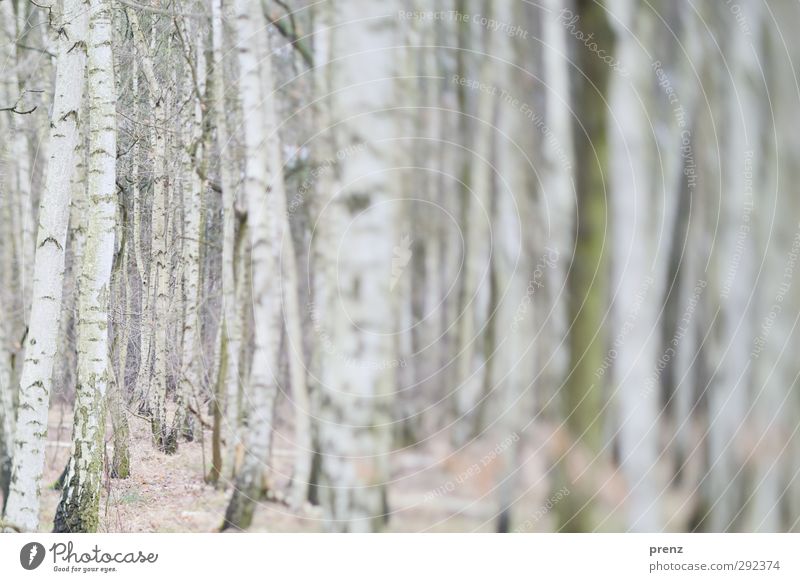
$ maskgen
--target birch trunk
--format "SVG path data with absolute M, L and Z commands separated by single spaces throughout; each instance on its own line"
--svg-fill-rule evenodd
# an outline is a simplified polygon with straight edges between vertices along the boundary
M 630 72 L 630 78 L 618 73 L 612 74 L 610 105 L 612 111 L 619 112 L 617 122 L 610 132 L 611 178 L 610 212 L 614 227 L 613 236 L 615 254 L 612 266 L 614 302 L 612 308 L 615 336 L 624 338 L 614 344 L 616 351 L 611 389 L 617 405 L 618 433 L 621 471 L 627 482 L 628 491 L 626 499 L 629 529 L 636 531 L 655 531 L 663 521 L 663 497 L 665 482 L 661 481 L 657 465 L 660 451 L 658 445 L 662 417 L 659 411 L 660 392 L 657 386 L 648 389 L 648 382 L 660 356 L 662 302 L 666 289 L 670 248 L 657 233 L 672 233 L 679 199 L 677 189 L 663 187 L 681 173 L 675 158 L 680 151 L 679 139 L 667 143 L 661 158 L 663 172 L 653 173 L 653 167 L 658 168 L 659 151 L 648 121 L 665 119 L 668 128 L 674 121 L 668 118 L 662 103 L 654 104 L 656 86 L 647 55 L 637 43 L 634 34 L 657 39 L 663 23 L 655 22 L 650 10 L 643 10 L 635 3 L 622 0 L 615 5 L 621 19 L 617 30 L 619 59 Z
M 110 362 L 108 346 L 108 312 L 115 231 L 116 201 L 116 102 L 112 45 L 112 8 L 110 0 L 91 0 L 88 51 L 89 146 L 88 191 L 92 204 L 82 265 L 79 299 L 78 346 L 78 385 L 75 402 L 72 452 L 61 500 L 55 516 L 55 532 L 94 532 L 98 529 L 100 492 L 105 426 L 104 403 L 110 375 Z
M 389 111 L 394 94 L 395 62 L 403 62 L 395 48 L 400 38 L 396 26 L 396 3 L 378 6 L 364 0 L 336 5 L 336 12 L 322 17 L 334 26 L 323 38 L 331 38 L 329 60 L 316 63 L 323 87 L 329 82 L 331 93 L 323 93 L 326 134 L 318 137 L 353 150 L 333 168 L 338 183 L 347 185 L 342 191 L 322 192 L 328 202 L 325 213 L 318 218 L 317 226 L 327 231 L 319 241 L 327 245 L 324 268 L 334 271 L 322 298 L 321 341 L 334 342 L 324 350 L 319 390 L 321 473 L 319 496 L 329 531 L 370 531 L 383 529 L 388 518 L 387 482 L 389 478 L 388 457 L 391 450 L 391 391 L 394 385 L 390 334 L 385 333 L 386 323 L 395 321 L 390 285 L 399 241 L 393 234 L 396 216 L 391 199 L 392 137 L 395 132 L 395 119 Z M 324 5 L 321 10 L 334 10 Z
M 203 237 L 203 198 L 206 185 L 205 170 L 205 133 L 203 129 L 203 109 L 201 100 L 206 90 L 206 66 L 202 32 L 196 35 L 196 83 L 194 101 L 193 120 L 191 124 L 191 143 L 188 147 L 194 150 L 193 156 L 188 150 L 182 153 L 185 165 L 183 191 L 184 224 L 182 258 L 184 301 L 182 372 L 179 379 L 177 405 L 166 447 L 168 454 L 177 451 L 179 437 L 183 431 L 186 418 L 186 408 L 193 394 L 197 394 L 201 386 L 202 355 L 200 310 L 201 258 L 201 241 Z M 193 163 L 197 165 L 199 172 L 192 167 Z
M 116 371 L 111 370 L 109 382 L 107 402 L 113 430 L 113 453 L 110 470 L 110 477 L 124 479 L 130 476 L 129 428 L 123 396 L 128 357 L 128 347 L 130 340 L 130 315 L 132 311 L 131 291 L 129 283 L 128 262 L 128 252 L 129 242 L 126 231 L 127 225 L 126 214 L 123 201 L 120 202 L 117 220 L 117 232 L 116 239 L 119 248 L 115 254 L 112 269 L 112 312 L 117 311 L 117 317 L 112 316 L 112 340 L 111 354 L 117 354 L 117 366 Z
M 19 412 L 14 448 L 11 484 L 6 513 L 8 520 L 29 531 L 38 530 L 40 488 L 43 470 L 50 396 L 61 315 L 66 239 L 69 216 L 71 179 L 75 166 L 75 154 L 80 132 L 78 117 L 81 105 L 86 58 L 86 37 L 87 25 L 85 2 L 78 0 L 65 0 L 58 22 L 64 30 L 60 35 L 56 82 L 50 136 L 52 154 L 48 164 L 45 188 L 40 204 L 39 223 L 33 273 L 33 297 L 25 357 L 20 381 Z
M 239 438 L 239 416 L 240 358 L 242 337 L 241 320 L 237 308 L 236 287 L 241 284 L 241 273 L 236 273 L 236 229 L 238 222 L 236 210 L 236 200 L 228 125 L 226 117 L 223 38 L 222 0 L 212 0 L 212 53 L 213 57 L 212 78 L 212 115 L 216 126 L 218 154 L 220 161 L 220 176 L 223 202 L 222 299 L 223 332 L 222 345 L 225 351 L 222 385 L 218 398 L 223 398 L 225 414 L 225 429 L 227 453 L 226 457 L 231 463 L 232 469 Z M 236 475 L 231 470 L 231 477 Z
M 577 54 L 577 67 L 582 73 L 573 76 L 571 84 L 576 120 L 572 127 L 575 160 L 581 164 L 581 171 L 575 171 L 575 197 L 579 210 L 571 224 L 574 250 L 567 282 L 569 320 L 571 325 L 567 342 L 569 357 L 569 372 L 562 391 L 560 417 L 564 419 L 570 437 L 575 439 L 589 452 L 596 454 L 603 449 L 602 421 L 597 416 L 603 405 L 604 378 L 597 373 L 603 363 L 605 345 L 602 328 L 604 319 L 607 288 L 607 263 L 604 240 L 608 237 L 606 207 L 606 166 L 609 161 L 608 150 L 607 96 L 611 72 L 610 67 L 573 38 L 568 38 L 569 47 Z M 580 483 L 569 487 L 571 494 L 556 507 L 559 530 L 574 531 L 591 531 L 596 525 L 589 501 L 593 486 Z M 611 50 L 614 40 L 607 14 L 603 8 L 593 3 L 579 3 L 575 12 L 583 30 L 591 30 L 598 45 Z M 558 13 L 559 26 L 563 26 L 564 17 Z
M 236 0 L 238 55 L 241 79 L 240 86 L 243 115 L 246 121 L 244 131 L 246 163 L 245 193 L 248 210 L 248 227 L 250 235 L 254 321 L 254 339 L 253 362 L 245 395 L 249 412 L 245 459 L 236 479 L 235 489 L 227 509 L 223 528 L 247 528 L 252 521 L 256 502 L 264 494 L 263 471 L 268 464 L 272 437 L 274 405 L 277 394 L 278 362 L 282 322 L 280 308 L 280 281 L 275 277 L 279 267 L 283 225 L 283 217 L 278 213 L 279 199 L 284 199 L 282 165 L 273 168 L 277 143 L 277 128 L 275 121 L 274 92 L 264 92 L 264 86 L 271 86 L 272 71 L 264 17 L 260 10 L 253 10 L 246 0 Z
M 20 290 L 18 301 L 23 326 L 28 322 L 33 293 L 32 286 L 34 274 L 34 255 L 36 244 L 36 226 L 34 222 L 29 136 L 22 115 L 11 115 L 9 140 L 14 161 L 11 176 L 15 226 L 14 233 Z M 9 88 L 8 97 L 12 103 L 23 98 L 24 85 L 21 81 L 19 72 L 23 65 L 19 49 L 19 43 L 27 25 L 25 6 L 21 4 L 15 14 L 13 2 L 7 1 L 0 3 L 0 25 L 3 26 L 8 48 L 4 48 L 3 61 L 9 65 L 3 79 Z
M 456 415 L 459 420 L 455 436 L 455 444 L 462 445 L 476 434 L 476 426 L 484 400 L 485 388 L 489 381 L 483 343 L 488 331 L 492 251 L 491 238 L 492 204 L 490 194 L 494 177 L 492 172 L 493 116 L 495 109 L 495 97 L 484 90 L 477 95 L 476 120 L 471 120 L 464 114 L 463 144 L 467 150 L 463 154 L 464 186 L 462 204 L 465 210 L 464 234 L 465 248 L 463 284 L 458 322 L 457 367 Z M 499 80 L 498 72 L 499 64 L 493 57 L 498 45 L 499 36 L 483 30 L 482 55 L 477 61 L 477 78 L 490 80 L 495 83 Z M 471 51 L 466 50 L 463 58 L 465 62 L 462 76 L 469 78 L 473 75 L 469 66 Z M 474 7 L 476 14 L 480 9 L 477 2 L 468 3 L 467 8 Z M 468 102 L 464 98 L 462 108 Z
M 146 363 L 143 373 L 147 398 L 147 406 L 150 417 L 154 443 L 157 448 L 164 450 L 168 433 L 165 407 L 167 375 L 167 321 L 169 310 L 169 262 L 167 252 L 168 223 L 167 208 L 168 191 L 167 186 L 168 175 L 166 167 L 168 148 L 166 133 L 167 128 L 166 101 L 165 91 L 156 75 L 156 71 L 135 10 L 126 7 L 126 13 L 130 21 L 136 49 L 141 58 L 143 71 L 148 85 L 150 105 L 153 112 L 153 127 L 150 132 L 153 149 L 153 196 L 151 230 L 151 264 L 148 285 L 148 324 L 146 332 L 153 334 L 152 355 L 143 353 Z M 155 362 L 151 376 L 149 363 L 151 356 Z
M 719 86 L 719 98 L 724 103 L 718 123 L 725 131 L 722 145 L 717 145 L 722 171 L 722 201 L 719 240 L 715 245 L 719 318 L 716 323 L 711 348 L 713 376 L 708 390 L 709 418 L 708 438 L 710 465 L 708 471 L 707 489 L 708 525 L 713 532 L 741 531 L 744 515 L 740 510 L 746 498 L 747 477 L 743 466 L 749 435 L 742 429 L 749 409 L 749 391 L 753 378 L 753 362 L 750 357 L 754 335 L 752 299 L 757 270 L 754 239 L 750 226 L 755 200 L 753 187 L 746 184 L 761 165 L 754 157 L 763 155 L 761 132 L 761 100 L 765 98 L 755 88 L 762 83 L 761 64 L 752 46 L 757 46 L 761 3 L 749 0 L 741 6 L 755 30 L 753 44 L 728 36 L 723 45 L 730 56 L 730 72 L 721 77 L 728 86 Z M 715 12 L 718 22 L 725 22 L 722 8 Z

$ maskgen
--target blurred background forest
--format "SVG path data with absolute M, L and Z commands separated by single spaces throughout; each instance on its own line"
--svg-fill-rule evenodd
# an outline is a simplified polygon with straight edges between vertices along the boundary
M 799 297 L 795 275 L 800 247 L 799 40 L 800 4 L 791 0 L 450 0 L 439 2 L 384 0 L 0 0 L 0 465 L 1 527 L 9 531 L 800 531 Z

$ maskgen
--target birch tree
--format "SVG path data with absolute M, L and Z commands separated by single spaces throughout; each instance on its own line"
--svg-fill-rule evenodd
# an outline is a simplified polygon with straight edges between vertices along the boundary
M 236 228 L 238 223 L 233 165 L 225 103 L 224 46 L 222 0 L 212 0 L 211 5 L 212 32 L 211 113 L 216 130 L 217 155 L 219 156 L 223 214 L 222 257 L 222 292 L 221 357 L 224 364 L 220 366 L 219 384 L 223 387 L 217 392 L 217 406 L 224 406 L 227 444 L 227 458 L 232 464 L 239 438 L 238 428 L 239 410 L 238 404 L 240 383 L 241 321 L 237 308 L 236 285 L 240 284 L 241 272 L 238 279 L 235 267 L 236 259 Z
M 90 0 L 88 54 L 89 137 L 88 194 L 93 204 L 87 227 L 86 246 L 82 259 L 78 306 L 78 383 L 74 413 L 73 442 L 70 461 L 59 506 L 56 513 L 54 528 L 56 532 L 97 532 L 105 427 L 104 401 L 110 376 L 110 361 L 108 335 L 108 313 L 115 232 L 116 201 L 116 95 L 114 78 L 112 6 L 110 0 Z
M 280 281 L 275 278 L 279 263 L 283 218 L 279 213 L 276 202 L 283 194 L 282 166 L 270 165 L 281 156 L 277 144 L 277 129 L 275 118 L 274 92 L 265 92 L 263 88 L 271 86 L 272 70 L 265 22 L 261 11 L 252 9 L 245 0 L 236 0 L 237 48 L 241 79 L 240 86 L 243 116 L 246 121 L 244 129 L 246 164 L 245 190 L 248 212 L 248 228 L 250 236 L 254 322 L 254 341 L 253 362 L 244 394 L 249 411 L 245 461 L 235 480 L 235 489 L 227 509 L 223 528 L 247 528 L 251 522 L 256 502 L 265 491 L 262 475 L 268 463 L 272 436 L 274 405 L 277 394 L 277 377 L 281 322 L 280 301 Z
M 20 382 L 18 427 L 14 441 L 13 467 L 6 516 L 12 522 L 29 531 L 37 531 L 39 522 L 40 484 L 43 471 L 49 407 L 55 357 L 57 349 L 65 264 L 65 250 L 69 215 L 72 173 L 75 167 L 75 154 L 80 132 L 79 118 L 84 81 L 86 57 L 87 5 L 81 0 L 65 0 L 52 7 L 51 14 L 55 13 L 54 25 L 59 37 L 54 100 L 50 126 L 51 156 L 48 161 L 46 182 L 39 209 L 39 222 L 33 272 L 33 296 L 25 356 Z
M 741 529 L 742 514 L 739 510 L 745 497 L 746 479 L 743 469 L 746 433 L 742 430 L 749 408 L 748 388 L 753 382 L 753 363 L 750 357 L 754 327 L 752 302 L 753 282 L 757 271 L 754 238 L 750 225 L 755 198 L 753 189 L 746 184 L 753 174 L 758 175 L 758 162 L 748 170 L 748 161 L 762 150 L 762 119 L 760 104 L 764 96 L 757 88 L 761 81 L 758 52 L 753 51 L 758 45 L 761 4 L 753 1 L 743 2 L 743 10 L 756 31 L 751 45 L 729 36 L 724 45 L 731 58 L 730 74 L 717 87 L 724 104 L 716 121 L 725 129 L 725 142 L 717 148 L 722 176 L 722 189 L 714 193 L 720 198 L 720 239 L 712 257 L 716 281 L 713 287 L 715 307 L 719 310 L 709 355 L 713 373 L 708 391 L 709 413 L 709 467 L 707 477 L 707 514 L 711 531 L 736 531 Z M 717 21 L 721 27 L 725 21 L 720 7 Z M 729 98 L 732 90 L 737 98 Z
M 333 169 L 341 190 L 320 193 L 328 203 L 316 226 L 329 232 L 320 238 L 320 244 L 335 243 L 326 250 L 325 260 L 336 275 L 327 281 L 324 297 L 320 298 L 325 314 L 323 331 L 337 343 L 323 355 L 319 402 L 321 462 L 320 498 L 328 529 L 336 531 L 369 531 L 382 529 L 388 519 L 388 499 L 386 485 L 389 477 L 388 456 L 391 449 L 390 402 L 394 382 L 391 361 L 391 339 L 383 332 L 387 323 L 394 321 L 391 284 L 393 248 L 399 244 L 392 229 L 395 222 L 391 183 L 392 149 L 390 138 L 394 135 L 396 119 L 388 110 L 393 101 L 395 62 L 402 62 L 394 48 L 397 37 L 395 4 L 376 6 L 370 2 L 352 1 L 339 6 L 320 21 L 334 25 L 321 38 L 330 40 L 329 60 L 316 62 L 320 76 L 326 76 L 331 93 L 325 93 L 325 133 L 318 138 L 341 146 L 358 147 L 357 152 L 346 158 Z

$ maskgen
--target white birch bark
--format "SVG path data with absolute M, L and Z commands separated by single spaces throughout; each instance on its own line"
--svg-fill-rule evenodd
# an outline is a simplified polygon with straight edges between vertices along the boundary
M 245 529 L 251 523 L 255 504 L 264 491 L 262 475 L 268 463 L 272 436 L 274 404 L 277 393 L 278 361 L 282 323 L 280 309 L 280 281 L 277 277 L 284 222 L 277 209 L 279 197 L 284 196 L 281 166 L 271 168 L 277 136 L 274 115 L 274 93 L 264 93 L 264 87 L 271 85 L 271 66 L 265 19 L 261 11 L 253 8 L 246 0 L 236 0 L 237 47 L 241 78 L 240 89 L 244 120 L 244 137 L 246 161 L 245 194 L 247 202 L 251 252 L 254 337 L 253 362 L 244 396 L 249 412 L 245 459 L 236 479 L 235 491 L 226 511 L 224 527 Z
M 719 147 L 722 176 L 720 231 L 714 249 L 717 260 L 719 314 L 711 347 L 713 376 L 708 390 L 709 418 L 709 466 L 706 484 L 710 530 L 716 532 L 741 530 L 743 513 L 739 511 L 745 498 L 746 476 L 742 466 L 749 436 L 744 426 L 749 404 L 753 370 L 750 356 L 753 338 L 753 282 L 757 271 L 754 234 L 750 226 L 755 199 L 753 189 L 746 187 L 747 157 L 762 156 L 760 101 L 764 98 L 755 88 L 762 82 L 760 64 L 749 43 L 729 37 L 724 43 L 730 52 L 730 74 L 725 75 L 725 83 L 732 83 L 719 97 L 722 102 L 719 123 L 725 130 L 724 140 Z M 753 46 L 757 46 L 759 14 L 762 9 L 760 2 L 749 0 L 741 5 L 754 29 Z M 724 8 L 715 12 L 722 31 Z M 760 164 L 755 159 L 752 172 L 756 172 Z M 743 227 L 747 233 L 742 237 Z
M 139 381 L 144 381 L 154 443 L 158 448 L 163 449 L 167 435 L 165 403 L 167 374 L 167 320 L 169 308 L 169 262 L 167 254 L 168 221 L 167 214 L 167 172 L 166 165 L 168 149 L 167 137 L 166 92 L 156 75 L 154 65 L 135 10 L 126 8 L 138 54 L 140 55 L 143 72 L 148 85 L 150 106 L 153 113 L 153 126 L 151 130 L 151 141 L 153 148 L 153 194 L 151 232 L 151 264 L 147 291 L 148 299 L 147 323 L 145 332 L 153 335 L 152 346 L 154 362 L 151 376 L 150 353 L 143 353 L 141 357 L 146 358 L 142 376 Z
M 184 173 L 183 195 L 184 221 L 182 259 L 184 302 L 182 372 L 179 379 L 177 406 L 171 429 L 167 448 L 168 452 L 176 452 L 186 416 L 186 408 L 192 394 L 197 394 L 201 386 L 202 352 L 201 348 L 200 293 L 201 249 L 203 214 L 203 197 L 206 184 L 205 176 L 205 135 L 203 129 L 203 108 L 201 99 L 206 90 L 206 65 L 202 32 L 196 34 L 196 91 L 200 93 L 194 97 L 193 120 L 191 124 L 191 139 L 194 150 L 194 161 L 187 150 L 183 152 L 185 168 Z M 193 162 L 201 169 L 198 173 L 192 166 Z
M 79 123 L 86 58 L 87 6 L 82 0 L 65 0 L 59 16 L 63 32 L 60 36 L 54 101 L 50 126 L 51 156 L 48 163 L 45 187 L 40 203 L 38 231 L 33 273 L 33 295 L 24 362 L 20 381 L 18 422 L 14 446 L 12 478 L 6 516 L 13 523 L 29 531 L 37 531 L 39 520 L 40 488 L 43 470 L 50 394 L 61 317 L 66 238 L 69 217 L 71 180 L 75 167 L 75 154 L 80 132 Z
M 12 382 L 12 363 L 11 356 L 12 352 L 9 321 L 0 321 L 0 493 L 3 499 L 3 507 L 7 503 L 12 469 L 11 463 L 13 451 L 13 437 L 15 430 L 15 386 Z M 5 243 L 0 252 L 0 269 L 9 275 L 13 272 L 12 245 Z M 0 220 L 7 225 L 11 224 L 9 209 L 5 203 L 0 208 Z M 8 301 L 6 294 L 0 290 L 0 308 L 6 313 Z M 0 189 L 4 189 L 4 184 L 0 183 Z
M 540 217 L 543 243 L 539 245 L 539 251 L 550 259 L 541 294 L 535 303 L 543 314 L 536 319 L 543 322 L 548 340 L 544 341 L 540 355 L 542 366 L 539 399 L 543 402 L 549 401 L 564 385 L 569 364 L 568 336 L 569 318 L 569 307 L 566 297 L 568 269 L 573 256 L 573 222 L 575 215 L 575 196 L 571 99 L 569 83 L 569 59 L 567 45 L 567 31 L 559 20 L 560 4 L 557 0 L 546 0 L 540 13 L 542 18 L 542 67 L 546 86 L 544 90 L 545 119 L 552 138 L 543 138 L 542 201 L 537 212 Z
M 628 518 L 628 529 L 636 531 L 655 531 L 663 521 L 663 495 L 665 483 L 657 466 L 660 454 L 658 445 L 662 420 L 659 410 L 660 395 L 658 389 L 647 389 L 648 381 L 656 367 L 661 343 L 660 320 L 668 271 L 670 246 L 664 243 L 672 236 L 679 198 L 673 181 L 680 172 L 679 162 L 680 143 L 677 138 L 662 146 L 665 153 L 659 153 L 652 127 L 665 118 L 667 124 L 674 126 L 670 111 L 660 102 L 654 103 L 655 84 L 650 62 L 633 34 L 656 39 L 664 24 L 656 21 L 651 11 L 641 9 L 637 4 L 623 0 L 614 4 L 615 13 L 620 19 L 617 26 L 619 60 L 630 73 L 629 78 L 617 72 L 611 75 L 610 110 L 616 115 L 609 124 L 611 161 L 610 215 L 614 226 L 612 234 L 614 250 L 612 286 L 614 334 L 630 329 L 618 349 L 614 367 L 612 390 L 617 406 L 621 471 L 627 482 L 628 492 L 625 500 Z M 652 172 L 654 168 L 664 167 L 663 172 Z
M 213 57 L 212 80 L 212 114 L 216 127 L 223 205 L 222 296 L 222 308 L 225 355 L 224 402 L 227 457 L 233 469 L 236 448 L 239 443 L 239 418 L 240 356 L 242 339 L 241 320 L 237 310 L 236 289 L 242 274 L 236 272 L 235 266 L 237 221 L 235 186 L 225 102 L 225 82 L 224 69 L 222 0 L 212 0 L 212 53 Z
M 15 300 L 15 310 L 19 315 L 15 323 L 14 336 L 21 335 L 29 317 L 32 288 L 36 227 L 34 223 L 29 138 L 25 124 L 24 116 L 13 114 L 9 122 L 9 149 L 13 159 L 9 176 L 11 189 L 9 200 L 13 209 L 13 227 L 12 235 L 14 242 L 20 295 Z M 18 48 L 19 36 L 27 23 L 20 9 L 20 15 L 16 15 L 12 1 L 0 2 L 0 25 L 4 31 L 5 43 L 0 50 L 0 56 L 4 65 L 4 82 L 7 88 L 6 98 L 11 105 L 23 101 L 23 87 L 20 81 L 20 71 L 24 70 L 25 63 L 22 59 Z
M 108 340 L 109 307 L 111 274 L 114 250 L 116 209 L 116 99 L 112 45 L 113 29 L 111 0 L 90 0 L 88 56 L 89 140 L 88 194 L 92 203 L 82 264 L 79 297 L 78 346 L 78 384 L 75 403 L 72 452 L 61 500 L 55 517 L 55 532 L 92 532 L 97 530 L 99 519 L 99 507 L 105 425 L 104 402 L 111 371 Z
M 289 221 L 288 205 L 283 172 L 282 148 L 278 128 L 274 81 L 271 64 L 266 57 L 262 64 L 262 94 L 268 96 L 264 101 L 268 135 L 266 145 L 268 150 L 269 166 L 272 173 L 271 191 L 273 195 L 272 204 L 275 213 L 280 221 L 280 232 L 274 234 L 276 243 L 280 246 L 281 278 L 283 297 L 283 315 L 286 329 L 292 404 L 294 412 L 294 457 L 289 502 L 295 509 L 307 501 L 312 461 L 312 434 L 309 392 L 306 371 L 300 301 L 300 293 L 294 244 Z
M 457 390 L 454 397 L 458 421 L 456 425 L 455 444 L 461 445 L 474 436 L 474 417 L 479 415 L 487 379 L 487 364 L 483 352 L 483 344 L 488 329 L 492 251 L 491 204 L 490 193 L 494 177 L 491 166 L 495 97 L 484 90 L 477 95 L 476 120 L 464 119 L 466 130 L 472 132 L 473 141 L 464 143 L 468 150 L 463 153 L 468 184 L 464 191 L 465 199 L 460 202 L 466 207 L 464 273 L 458 327 L 457 360 Z M 484 54 L 477 58 L 478 78 L 496 84 L 499 79 L 498 70 L 502 65 L 493 58 L 499 46 L 499 35 L 484 31 L 482 49 Z M 464 57 L 468 61 L 472 51 L 466 50 Z M 479 11 L 478 2 L 474 2 L 475 12 Z M 471 74 L 467 69 L 464 73 L 468 78 Z
M 322 327 L 333 347 L 324 352 L 319 388 L 321 473 L 319 497 L 324 510 L 327 528 L 336 531 L 369 531 L 383 529 L 388 518 L 387 482 L 389 477 L 388 456 L 391 449 L 391 392 L 394 384 L 390 335 L 385 333 L 386 323 L 395 321 L 391 291 L 393 250 L 400 243 L 394 235 L 396 218 L 391 201 L 391 177 L 381 171 L 392 169 L 392 137 L 395 132 L 395 117 L 385 109 L 391 106 L 395 91 L 396 62 L 402 62 L 402 54 L 397 53 L 396 2 L 376 4 L 362 0 L 338 4 L 323 22 L 332 22 L 330 60 L 316 63 L 323 86 L 329 81 L 331 93 L 321 95 L 329 104 L 323 125 L 327 135 L 319 136 L 354 151 L 332 169 L 344 188 L 340 191 L 320 193 L 330 202 L 317 224 L 330 231 L 324 237 L 333 244 L 324 260 L 335 276 L 326 282 Z

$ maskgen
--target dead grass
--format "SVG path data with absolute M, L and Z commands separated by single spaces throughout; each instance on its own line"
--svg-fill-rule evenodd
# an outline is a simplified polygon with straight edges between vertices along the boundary
M 152 447 L 147 423 L 139 418 L 130 417 L 132 476 L 124 481 L 105 477 L 101 508 L 101 530 L 109 532 L 213 532 L 219 529 L 231 491 L 230 482 L 216 488 L 206 484 L 203 477 L 210 461 L 210 435 L 208 431 L 192 443 L 181 442 L 178 453 L 167 457 Z M 496 486 L 504 474 L 505 455 L 484 462 L 497 443 L 484 438 L 454 453 L 449 442 L 442 439 L 429 442 L 424 448 L 407 448 L 394 454 L 392 460 L 393 483 L 390 488 L 390 531 L 494 531 L 497 509 Z M 548 451 L 523 450 L 520 456 L 515 517 L 520 524 L 537 513 L 551 494 L 552 481 L 546 471 Z M 315 532 L 323 530 L 321 510 L 309 506 L 296 513 L 281 503 L 260 502 L 250 532 Z M 68 409 L 55 404 L 51 413 L 45 477 L 47 484 L 55 481 L 68 461 L 72 419 Z M 287 485 L 291 466 L 291 453 L 281 449 L 281 438 L 277 438 L 272 480 L 279 490 Z M 43 532 L 50 529 L 60 493 L 49 488 L 43 492 L 41 523 Z M 552 515 L 545 515 L 529 525 L 530 531 L 547 531 L 553 528 Z M 541 434 L 529 441 L 547 442 L 547 435 Z M 112 445 L 110 441 L 105 444 L 110 454 Z

